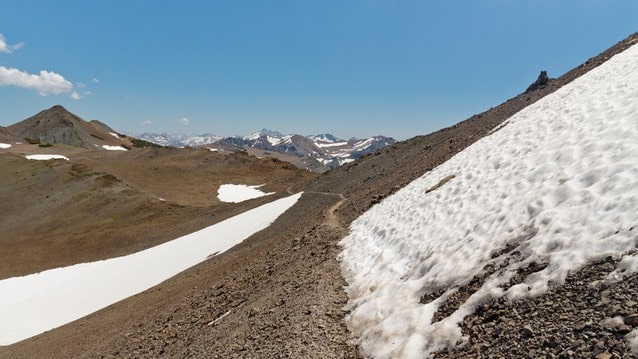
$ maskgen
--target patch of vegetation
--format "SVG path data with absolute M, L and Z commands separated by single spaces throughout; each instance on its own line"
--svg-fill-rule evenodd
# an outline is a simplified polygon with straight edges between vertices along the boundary
M 40 139 L 34 138 L 26 138 L 24 139 L 28 142 L 26 143 L 33 144 L 39 144 L 41 143 Z
M 39 147 L 50 147 L 53 145 L 50 143 L 41 143 L 40 142 Z
M 71 167 L 68 172 L 69 177 L 74 178 L 82 178 L 90 176 L 91 174 L 89 167 L 83 164 L 73 163 Z
M 101 140 L 104 141 L 105 141 L 103 137 L 102 139 L 102 137 L 92 133 L 91 132 L 90 136 Z

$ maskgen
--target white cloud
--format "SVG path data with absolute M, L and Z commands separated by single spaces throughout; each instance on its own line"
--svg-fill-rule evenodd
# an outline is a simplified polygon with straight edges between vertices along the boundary
M 142 122 L 142 125 L 151 125 L 152 123 L 152 121 L 148 120 L 146 120 Z
M 98 83 L 100 83 L 100 80 L 99 79 L 94 77 L 93 79 L 92 77 L 92 81 L 97 84 Z
M 12 53 L 14 49 L 15 50 L 21 48 L 23 45 L 23 43 L 19 43 L 14 45 L 9 45 L 6 41 L 5 37 L 1 34 L 0 35 L 0 53 Z
M 92 95 L 92 92 L 88 91 L 85 91 L 81 93 L 81 94 L 75 91 L 71 93 L 70 97 L 75 100 L 79 100 L 84 98 L 89 95 Z
M 30 74 L 14 68 L 7 68 L 3 66 L 0 66 L 0 86 L 16 86 L 37 91 L 40 95 L 45 96 L 51 94 L 67 93 L 73 91 L 73 84 L 57 73 L 43 70 L 38 74 Z
M 190 122 L 188 118 L 184 117 L 185 118 L 181 118 L 179 121 L 182 125 L 186 126 L 190 124 Z

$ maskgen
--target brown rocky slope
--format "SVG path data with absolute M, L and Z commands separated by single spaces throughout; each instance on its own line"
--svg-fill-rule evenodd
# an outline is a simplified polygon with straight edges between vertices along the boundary
M 60 105 L 56 105 L 48 109 L 42 111 L 37 114 L 17 123 L 8 126 L 6 129 L 16 136 L 34 142 L 54 144 L 65 144 L 74 147 L 90 149 L 103 149 L 103 146 L 125 146 L 129 147 L 133 144 L 126 138 L 112 135 L 115 133 L 110 128 L 98 121 L 87 122 L 78 116 L 70 112 Z
M 348 332 L 343 323 L 346 298 L 336 257 L 339 251 L 338 241 L 347 231 L 348 224 L 373 204 L 446 160 L 492 130 L 514 113 L 576 78 L 637 41 L 638 34 L 634 34 L 615 46 L 538 90 L 517 96 L 503 104 L 451 127 L 426 136 L 419 136 L 397 144 L 350 164 L 324 174 L 308 185 L 293 190 L 303 189 L 305 193 L 300 201 L 269 228 L 255 235 L 232 250 L 197 266 L 152 289 L 67 325 L 0 350 L 0 357 L 102 357 L 311 358 L 360 357 L 356 347 L 349 344 Z M 613 331 L 594 322 L 574 325 L 569 333 L 587 332 L 588 338 L 601 336 L 593 345 L 574 335 L 559 336 L 542 332 L 546 322 L 533 322 L 531 340 L 523 341 L 517 336 L 532 318 L 546 316 L 545 321 L 556 324 L 553 313 L 575 317 L 570 323 L 578 323 L 579 312 L 569 310 L 582 307 L 580 302 L 589 300 L 578 281 L 588 283 L 593 274 L 585 270 L 572 274 L 573 282 L 548 295 L 542 304 L 530 305 L 513 310 L 500 303 L 489 305 L 468 324 L 469 332 L 477 344 L 452 353 L 440 353 L 452 357 L 596 357 L 621 357 L 630 355 L 622 345 L 612 341 Z M 624 288 L 606 288 L 604 310 L 611 308 L 610 301 L 617 300 L 622 310 L 634 310 L 619 298 Z M 503 336 L 496 335 L 486 318 L 494 318 L 494 313 L 506 319 L 512 329 Z M 542 312 L 542 308 L 555 308 L 555 311 Z M 515 314 L 505 317 L 508 310 Z

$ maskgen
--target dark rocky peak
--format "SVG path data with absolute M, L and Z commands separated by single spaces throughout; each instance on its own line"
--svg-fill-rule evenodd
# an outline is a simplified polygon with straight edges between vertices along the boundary
M 525 93 L 528 93 L 542 88 L 549 84 L 549 83 L 552 79 L 548 77 L 547 72 L 548 71 L 542 70 L 539 75 L 536 81 L 533 83 L 526 89 Z

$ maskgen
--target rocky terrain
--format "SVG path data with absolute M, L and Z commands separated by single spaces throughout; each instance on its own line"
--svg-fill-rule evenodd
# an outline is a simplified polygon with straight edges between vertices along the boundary
M 501 123 L 515 113 L 581 75 L 638 41 L 637 33 L 560 77 L 535 90 L 517 96 L 500 105 L 449 128 L 394 144 L 314 178 L 307 178 L 291 184 L 279 193 L 305 191 L 301 200 L 269 228 L 253 236 L 230 251 L 215 257 L 147 291 L 69 324 L 38 336 L 0 349 L 0 356 L 14 358 L 49 357 L 118 357 L 295 358 L 356 358 L 362 356 L 351 342 L 343 320 L 345 313 L 342 309 L 347 300 L 337 260 L 339 240 L 346 234 L 349 223 L 377 202 L 448 159 L 478 139 L 499 128 Z M 566 283 L 531 301 L 486 303 L 478 312 L 466 319 L 464 326 L 469 343 L 448 353 L 438 353 L 442 357 L 597 357 L 601 358 L 632 357 L 622 336 L 636 326 L 636 275 L 615 284 L 599 284 L 595 282 L 616 268 L 617 262 L 609 259 L 571 274 Z

